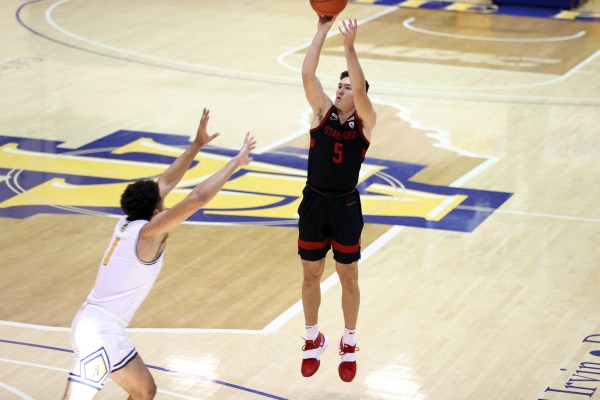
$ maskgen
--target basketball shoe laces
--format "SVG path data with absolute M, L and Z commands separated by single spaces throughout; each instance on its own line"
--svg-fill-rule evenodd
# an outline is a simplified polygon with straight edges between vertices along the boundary
M 344 355 L 347 353 L 354 353 L 357 351 L 359 351 L 359 349 L 355 344 L 354 346 L 346 344 L 342 342 L 343 346 L 340 350 L 339 355 Z
M 305 338 L 305 343 L 303 347 L 302 348 L 303 351 L 316 349 L 317 348 L 321 347 L 323 344 L 324 343 L 318 344 L 317 345 L 317 340 L 319 337 L 318 335 L 317 338 L 314 340 L 306 340 Z

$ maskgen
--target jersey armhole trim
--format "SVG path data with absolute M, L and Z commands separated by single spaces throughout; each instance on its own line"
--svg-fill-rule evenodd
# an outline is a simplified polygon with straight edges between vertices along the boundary
M 318 130 L 323 127 L 329 117 L 333 111 L 333 110 L 335 107 L 335 105 L 332 105 L 325 114 L 323 118 L 317 126 L 313 128 L 311 128 L 309 132 L 312 133 Z
M 143 225 L 138 232 L 136 238 L 135 242 L 134 249 L 135 256 L 139 263 L 146 266 L 150 266 L 155 264 L 159 261 L 162 256 L 164 252 L 164 248 L 153 261 L 149 262 L 143 261 L 139 256 L 137 251 L 137 247 L 139 242 L 139 238 L 141 231 L 149 222 L 150 221 L 146 221 L 146 224 Z

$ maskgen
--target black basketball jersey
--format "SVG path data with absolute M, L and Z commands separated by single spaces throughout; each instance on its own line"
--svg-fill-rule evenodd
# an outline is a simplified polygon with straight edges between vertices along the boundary
M 310 130 L 310 145 L 308 163 L 308 184 L 318 190 L 336 193 L 346 193 L 355 189 L 358 182 L 360 168 L 370 143 L 365 137 L 362 130 L 362 123 L 356 112 L 341 125 L 337 109 L 333 104 L 319 125 Z

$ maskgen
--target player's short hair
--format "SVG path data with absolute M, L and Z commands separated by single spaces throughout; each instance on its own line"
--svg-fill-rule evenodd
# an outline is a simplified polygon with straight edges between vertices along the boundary
M 123 211 L 127 216 L 129 221 L 140 220 L 150 220 L 153 215 L 155 209 L 159 207 L 161 200 L 158 184 L 152 180 L 140 180 L 128 185 L 121 197 L 120 203 Z
M 340 81 L 345 78 L 350 76 L 349 75 L 348 70 L 344 71 L 340 74 Z M 367 80 L 365 78 L 366 91 L 368 94 L 369 86 L 370 86 Z

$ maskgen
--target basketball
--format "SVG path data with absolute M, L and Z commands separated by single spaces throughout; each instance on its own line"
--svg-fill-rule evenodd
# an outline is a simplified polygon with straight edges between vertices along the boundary
M 311 6 L 316 13 L 321 16 L 328 16 L 333 17 L 337 15 L 347 6 L 348 0 L 310 0 Z

